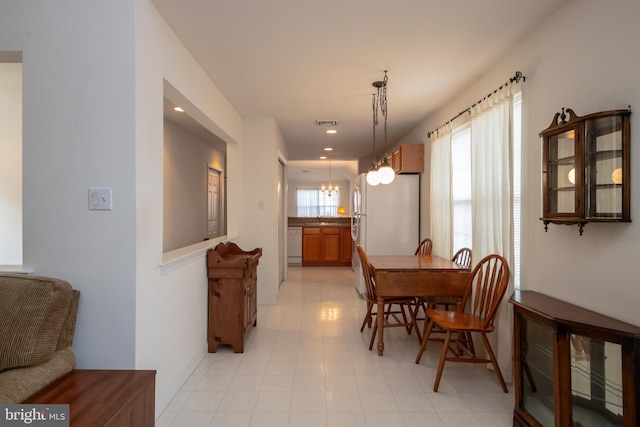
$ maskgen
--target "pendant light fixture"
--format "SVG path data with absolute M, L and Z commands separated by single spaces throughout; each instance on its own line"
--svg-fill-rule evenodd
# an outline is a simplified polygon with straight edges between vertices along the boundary
M 377 89 L 378 104 L 384 120 L 384 154 L 381 166 L 379 167 L 378 171 L 380 183 L 385 184 L 390 184 L 395 178 L 395 173 L 388 162 L 387 153 L 387 129 L 388 119 L 387 96 L 387 87 L 388 81 L 387 70 L 385 70 L 384 80 L 372 83 Z
M 373 125 L 373 148 L 372 165 L 367 174 L 366 179 L 368 184 L 372 186 L 376 186 L 380 183 L 380 179 L 376 162 L 375 144 L 376 134 L 375 129 L 378 123 L 377 118 L 377 104 L 376 106 L 377 100 L 375 92 L 372 97 Z
M 323 193 L 330 197 L 334 194 L 332 193 L 339 191 L 339 187 L 337 186 L 333 186 L 331 180 L 331 160 L 329 160 L 329 180 L 327 188 L 323 185 L 321 189 Z

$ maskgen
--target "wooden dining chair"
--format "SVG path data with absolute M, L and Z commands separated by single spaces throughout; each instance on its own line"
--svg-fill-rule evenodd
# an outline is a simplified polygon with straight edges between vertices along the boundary
M 414 254 L 415 255 L 431 255 L 433 247 L 432 239 L 428 238 L 424 238 L 419 244 Z
M 414 329 L 419 342 L 421 337 L 411 305 L 414 299 L 410 297 L 402 297 L 398 298 L 392 297 L 384 299 L 384 309 L 382 314 L 385 318 L 384 327 L 405 327 L 409 335 Z M 364 250 L 360 245 L 356 245 L 366 286 L 366 292 L 365 297 L 367 304 L 367 311 L 360 330 L 362 333 L 366 325 L 370 327 L 373 322 L 373 328 L 369 346 L 369 350 L 372 350 L 378 328 L 377 323 L 373 318 L 380 314 L 373 310 L 377 305 L 378 301 L 375 289 L 375 280 L 372 267 Z M 409 312 L 409 318 L 406 316 Z
M 494 330 L 494 322 L 498 308 L 505 294 L 509 279 L 509 269 L 506 261 L 501 255 L 493 254 L 485 257 L 478 263 L 471 273 L 462 302 L 456 311 L 428 309 L 427 314 L 429 320 L 428 327 L 422 338 L 421 346 L 416 359 L 418 365 L 429 340 L 430 335 L 436 326 L 446 332 L 433 391 L 437 392 L 444 367 L 445 361 L 461 362 L 491 363 L 506 394 L 508 391 L 493 351 L 486 335 Z M 471 339 L 471 333 L 478 333 L 482 338 L 488 355 L 488 359 L 477 355 Z M 469 312 L 465 310 L 469 302 Z M 450 351 L 454 356 L 449 356 Z

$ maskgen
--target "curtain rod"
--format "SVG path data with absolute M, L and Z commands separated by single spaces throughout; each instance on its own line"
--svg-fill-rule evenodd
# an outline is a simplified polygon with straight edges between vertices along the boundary
M 488 98 L 493 94 L 497 93 L 500 90 L 507 84 L 515 81 L 517 83 L 521 80 L 526 82 L 526 77 L 520 71 L 516 71 L 514 76 L 509 79 L 509 81 L 499 87 L 478 101 L 456 115 L 445 123 L 434 130 L 427 133 L 427 137 L 431 139 L 431 135 L 435 133 L 445 126 L 452 122 L 459 117 L 466 113 L 470 112 L 472 108 L 479 104 L 483 101 Z

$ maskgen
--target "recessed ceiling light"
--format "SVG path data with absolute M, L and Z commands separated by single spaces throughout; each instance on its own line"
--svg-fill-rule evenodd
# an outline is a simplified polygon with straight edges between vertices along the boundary
M 336 134 L 337 132 L 337 130 L 335 129 L 330 129 L 325 131 L 327 132 L 325 133 L 330 134 Z
M 325 146 L 324 151 L 333 151 L 333 148 L 331 147 L 326 147 Z
M 184 111 L 181 107 L 177 106 L 173 108 L 175 109 L 174 110 L 178 112 L 184 112 Z
M 327 159 L 327 156 L 320 156 L 320 159 L 325 160 L 323 159 Z

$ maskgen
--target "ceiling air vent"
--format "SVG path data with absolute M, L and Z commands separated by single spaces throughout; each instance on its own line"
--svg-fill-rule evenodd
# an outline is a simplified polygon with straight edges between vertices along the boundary
M 327 125 L 333 126 L 337 126 L 337 121 L 333 120 L 316 120 L 316 125 L 320 126 Z

